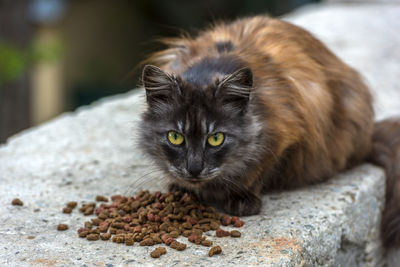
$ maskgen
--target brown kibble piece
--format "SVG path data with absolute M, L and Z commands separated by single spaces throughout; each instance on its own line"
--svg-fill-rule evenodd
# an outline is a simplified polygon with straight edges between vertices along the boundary
M 120 229 L 123 229 L 125 225 L 125 223 L 121 222 L 115 222 L 110 225 L 114 228 Z
M 162 254 L 157 250 L 153 250 L 150 254 L 152 258 L 159 258 Z
M 175 242 L 175 239 L 171 237 L 170 237 L 166 239 L 164 243 L 169 246 L 174 240 Z
M 70 209 L 74 209 L 77 205 L 77 202 L 75 201 L 71 201 L 67 203 L 67 207 L 72 208 Z
M 154 243 L 159 244 L 163 243 L 162 242 L 161 238 L 159 236 L 156 236 L 152 237 L 152 238 L 154 242 Z
M 192 232 L 192 234 L 201 235 L 203 234 L 203 231 L 200 229 L 193 229 Z
M 12 200 L 11 204 L 15 206 L 23 206 L 24 203 L 18 198 L 16 198 Z
M 82 238 L 87 236 L 88 235 L 90 230 L 86 228 L 80 228 L 79 230 L 78 228 L 78 233 L 79 237 L 83 237 Z
M 164 234 L 164 236 L 163 234 L 161 238 L 164 243 L 166 243 L 167 240 L 171 238 L 173 238 L 168 234 Z M 169 245 L 168 243 L 167 245 Z
M 149 238 L 148 238 L 146 239 L 145 239 L 140 242 L 140 246 L 153 246 L 154 244 L 154 243 L 153 239 Z
M 232 230 L 230 233 L 231 237 L 236 237 L 234 238 L 241 237 L 241 232 L 240 232 L 236 230 Z
M 164 247 L 158 247 L 150 253 L 151 257 L 155 258 L 159 258 L 162 255 L 166 254 L 167 251 L 166 250 Z
M 72 213 L 72 208 L 68 207 L 64 207 L 62 211 L 64 213 L 68 214 Z
M 81 232 L 77 235 L 79 235 L 79 237 L 83 238 L 87 236 L 89 233 L 89 231 L 85 231 L 87 232 Z
M 99 235 L 97 234 L 88 234 L 86 237 L 86 239 L 90 241 L 94 241 L 99 240 Z
M 89 216 L 87 215 L 92 215 L 94 211 L 94 207 L 88 206 L 90 207 L 88 207 L 83 211 L 84 215 Z
M 101 239 L 104 240 L 109 240 L 111 237 L 111 233 L 101 233 L 100 236 Z
M 231 224 L 231 217 L 227 215 L 223 215 L 220 220 L 222 225 L 225 226 L 229 226 L 227 225 Z
M 57 229 L 59 231 L 64 231 L 68 229 L 68 225 L 66 224 L 58 224 Z
M 193 233 L 188 237 L 188 241 L 189 241 L 198 245 L 203 241 L 203 239 L 201 235 L 198 235 L 194 233 Z
M 187 237 L 191 235 L 193 233 L 189 230 L 184 230 L 186 231 L 183 231 L 182 235 L 185 237 Z
M 236 216 L 232 216 L 231 220 L 231 224 L 235 224 L 236 221 L 240 220 L 240 218 Z
M 167 253 L 167 251 L 165 247 L 158 247 L 155 249 L 159 251 L 160 252 L 162 253 L 160 254 L 164 254 L 163 255 Z
M 238 221 L 237 219 L 233 225 L 235 227 L 242 227 L 244 225 L 244 221 L 243 221 L 239 219 Z
M 109 223 L 104 221 L 102 222 L 100 222 L 98 227 L 100 232 L 104 232 L 103 233 L 107 232 L 107 231 L 109 227 Z
M 209 257 L 212 257 L 214 255 L 219 254 L 223 251 L 222 250 L 220 246 L 216 246 L 214 247 L 213 247 L 210 249 L 208 253 Z
M 112 239 L 113 242 L 118 243 L 123 243 L 125 242 L 125 238 L 123 234 L 116 234 L 118 235 L 114 235 Z
M 176 241 L 173 241 L 170 245 L 170 247 L 179 251 L 185 250 L 187 246 L 185 245 L 187 244 L 181 243 L 179 242 L 175 240 Z
M 230 232 L 229 231 L 225 231 L 225 230 L 219 228 L 219 229 L 216 230 L 216 236 L 219 237 L 223 237 L 230 236 Z
M 100 195 L 97 195 L 95 199 L 96 201 L 107 202 L 109 201 L 108 198 L 105 197 Z
M 201 245 L 209 247 L 212 246 L 213 242 L 210 240 L 202 240 L 201 243 Z
M 104 220 L 108 218 L 108 214 L 105 212 L 100 212 L 98 216 L 98 218 Z
M 195 220 L 195 219 L 191 217 L 187 217 L 187 222 L 193 225 L 197 224 L 197 220 Z
M 220 227 L 219 223 L 218 223 L 214 221 L 210 223 L 210 226 L 211 230 L 216 230 Z
M 172 231 L 168 234 L 173 238 L 176 238 L 180 236 L 178 235 L 180 235 L 178 231 Z
M 85 228 L 91 229 L 92 227 L 92 223 L 88 221 L 87 220 L 84 224 Z
M 134 239 L 132 237 L 129 237 L 125 238 L 125 244 L 129 246 L 132 246 L 134 243 Z
M 186 222 L 182 224 L 182 227 L 186 229 L 190 229 L 188 230 L 192 229 L 192 224 L 188 222 Z

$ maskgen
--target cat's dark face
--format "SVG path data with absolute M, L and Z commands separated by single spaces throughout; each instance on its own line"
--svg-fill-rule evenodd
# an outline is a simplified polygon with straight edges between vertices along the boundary
M 144 114 L 142 123 L 141 146 L 168 175 L 183 185 L 196 186 L 215 179 L 232 179 L 234 175 L 243 171 L 245 160 L 255 156 L 258 131 L 254 118 L 249 113 L 249 100 L 252 84 L 252 72 L 246 67 L 229 74 L 218 74 L 201 81 L 194 80 L 185 73 L 178 77 L 166 73 L 157 67 L 148 65 L 143 72 L 143 83 L 145 87 L 148 109 Z

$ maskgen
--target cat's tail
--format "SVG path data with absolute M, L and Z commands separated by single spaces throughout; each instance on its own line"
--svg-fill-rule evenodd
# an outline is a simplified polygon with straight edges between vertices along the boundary
M 386 201 L 384 210 L 382 216 L 382 220 L 381 229 L 383 245 L 387 248 L 400 248 L 400 119 L 388 119 L 375 123 L 372 141 L 372 148 L 369 157 L 369 161 L 384 168 L 386 175 Z

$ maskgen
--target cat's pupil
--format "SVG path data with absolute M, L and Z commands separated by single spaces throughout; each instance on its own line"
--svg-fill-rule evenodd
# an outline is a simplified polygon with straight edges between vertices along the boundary
M 218 135 L 216 134 L 214 134 L 214 140 L 217 141 L 218 139 Z
M 177 133 L 174 133 L 174 138 L 175 140 L 179 138 L 178 137 Z

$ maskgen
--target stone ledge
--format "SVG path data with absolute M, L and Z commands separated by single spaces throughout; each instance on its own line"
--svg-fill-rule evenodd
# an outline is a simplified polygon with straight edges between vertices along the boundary
M 137 246 L 127 247 L 109 242 L 90 242 L 77 238 L 76 231 L 83 223 L 83 218 L 75 213 L 70 215 L 62 214 L 61 209 L 69 200 L 90 201 L 97 195 L 130 194 L 142 188 L 161 189 L 163 185 L 158 176 L 134 146 L 135 126 L 144 102 L 142 90 L 103 100 L 91 106 L 82 108 L 76 112 L 65 114 L 50 122 L 22 133 L 10 139 L 6 145 L 0 146 L 0 202 L 4 204 L 0 208 L 0 266 L 12 266 L 111 265 L 184 265 L 225 266 L 229 265 L 304 266 L 378 266 L 383 264 L 383 252 L 380 246 L 378 229 L 384 194 L 384 176 L 381 170 L 370 165 L 364 165 L 337 176 L 325 183 L 288 192 L 268 194 L 263 198 L 264 206 L 261 214 L 245 218 L 247 224 L 242 229 L 243 237 L 239 239 L 217 239 L 210 237 L 223 247 L 223 254 L 212 258 L 205 256 L 207 249 L 203 247 L 191 246 L 184 252 L 168 251 L 167 255 L 157 260 L 152 259 L 148 256 L 150 249 Z M 329 21 L 339 10 L 342 17 L 337 23 L 343 26 L 343 33 L 353 30 L 349 21 L 364 18 L 365 25 L 370 25 L 371 12 L 378 12 L 370 7 L 354 9 L 341 6 L 335 8 L 320 6 L 296 14 L 290 19 L 320 35 L 328 30 L 320 25 L 329 25 Z M 344 42 L 349 35 L 340 35 L 335 39 L 323 38 L 333 50 L 338 49 L 341 56 L 346 55 L 356 68 L 365 68 L 359 54 L 352 58 L 347 49 L 351 49 L 351 43 Z M 373 67 L 365 72 L 370 84 L 378 85 L 385 78 L 375 76 L 377 69 Z M 397 78 L 387 82 L 385 90 L 397 92 Z M 26 204 L 22 207 L 15 207 L 8 204 L 15 197 L 20 197 Z M 56 225 L 62 222 L 69 224 L 70 230 L 63 232 L 56 231 Z M 397 70 L 388 66 L 385 76 L 389 81 Z M 365 45 L 363 54 L 376 47 Z M 313 27 L 313 17 L 318 18 L 319 24 Z M 342 40 L 338 46 L 333 40 Z M 36 236 L 32 240 L 26 236 Z
M 211 258 L 205 257 L 207 248 L 191 246 L 183 253 L 168 250 L 167 256 L 155 261 L 148 256 L 149 248 L 135 246 L 130 248 L 107 242 L 90 242 L 78 238 L 75 230 L 83 225 L 83 217 L 77 214 L 67 215 L 60 213 L 64 203 L 71 200 L 93 200 L 96 194 L 112 195 L 117 193 L 128 194 L 141 188 L 162 189 L 162 183 L 157 183 L 157 174 L 150 177 L 151 169 L 138 152 L 132 146 L 130 136 L 136 127 L 129 122 L 135 121 L 143 102 L 142 91 L 127 95 L 82 109 L 75 114 L 67 114 L 47 124 L 12 138 L 8 144 L 0 148 L 0 174 L 3 185 L 0 190 L 0 203 L 9 203 L 13 197 L 20 197 L 26 204 L 22 207 L 15 207 L 6 204 L 0 207 L 1 224 L 0 229 L 1 255 L 0 264 L 37 265 L 48 263 L 59 265 L 74 265 L 94 263 L 126 264 L 130 263 L 170 265 L 177 263 L 226 266 L 232 264 L 263 264 L 272 266 L 323 265 L 353 262 L 352 267 L 365 262 L 375 267 L 382 255 L 377 233 L 384 191 L 384 176 L 381 170 L 367 164 L 334 178 L 326 183 L 289 192 L 268 194 L 263 198 L 264 206 L 261 215 L 247 217 L 242 238 L 218 240 L 211 238 L 223 247 L 223 255 Z M 57 232 L 55 226 L 63 221 L 71 225 L 71 231 Z M 29 235 L 37 236 L 32 240 L 25 239 Z

